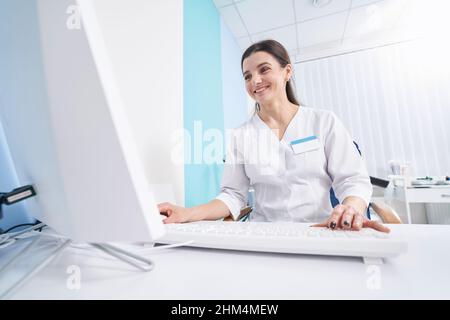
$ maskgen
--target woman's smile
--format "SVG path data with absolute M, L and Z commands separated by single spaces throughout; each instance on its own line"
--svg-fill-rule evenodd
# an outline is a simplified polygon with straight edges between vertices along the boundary
M 262 85 L 264 86 L 259 86 L 254 90 L 254 94 L 256 95 L 260 95 L 264 94 L 267 90 L 268 88 L 269 90 L 270 85 Z

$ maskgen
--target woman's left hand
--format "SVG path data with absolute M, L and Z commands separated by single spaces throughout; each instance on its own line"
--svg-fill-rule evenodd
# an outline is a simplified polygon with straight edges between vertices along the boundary
M 319 224 L 314 225 L 311 227 L 327 227 L 331 229 L 338 229 L 359 231 L 363 228 L 372 228 L 381 232 L 389 233 L 391 230 L 379 222 L 370 220 L 364 215 L 358 212 L 352 206 L 343 204 L 338 204 L 333 210 L 330 217 L 325 221 Z

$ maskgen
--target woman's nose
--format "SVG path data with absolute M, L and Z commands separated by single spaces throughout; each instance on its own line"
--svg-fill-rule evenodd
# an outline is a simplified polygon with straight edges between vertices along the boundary
M 254 76 L 253 79 L 253 84 L 256 85 L 260 83 L 262 82 L 260 81 L 262 81 L 260 76 L 256 75 L 258 76 Z

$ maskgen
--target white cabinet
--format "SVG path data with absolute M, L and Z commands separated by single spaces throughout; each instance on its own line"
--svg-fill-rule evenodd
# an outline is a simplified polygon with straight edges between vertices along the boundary
M 401 201 L 405 203 L 408 222 L 408 224 L 411 224 L 411 214 L 410 203 L 450 203 L 450 185 L 436 185 L 415 187 L 409 186 L 405 183 L 405 177 L 401 176 L 390 176 L 391 183 L 390 185 L 391 189 L 387 189 L 390 191 L 389 195 L 385 195 L 385 198 L 391 197 L 390 198 Z

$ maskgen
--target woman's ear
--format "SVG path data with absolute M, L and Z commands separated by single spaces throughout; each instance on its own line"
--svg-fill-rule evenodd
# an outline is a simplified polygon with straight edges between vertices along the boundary
M 293 72 L 292 73 L 293 69 L 292 71 L 292 66 L 291 64 L 287 64 L 285 68 L 286 72 L 286 76 L 285 80 L 288 81 L 290 80 Z

